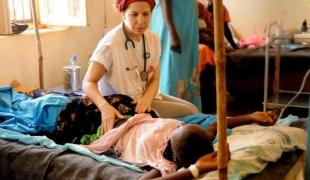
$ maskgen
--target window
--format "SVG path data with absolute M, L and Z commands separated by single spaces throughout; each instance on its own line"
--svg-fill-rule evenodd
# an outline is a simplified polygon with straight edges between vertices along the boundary
M 33 0 L 36 2 L 36 6 L 38 17 L 38 21 L 42 24 L 51 25 L 74 26 L 87 26 L 86 9 L 86 0 Z M 9 28 L 11 22 L 20 23 L 32 23 L 31 0 L 0 0 L 0 34 Z
M 55 25 L 76 26 L 85 26 L 87 25 L 86 14 L 86 0 L 39 0 L 40 22 L 43 24 Z
M 9 10 L 9 14 L 11 22 L 20 23 L 28 23 L 32 22 L 32 16 L 31 11 L 30 0 L 8 0 Z

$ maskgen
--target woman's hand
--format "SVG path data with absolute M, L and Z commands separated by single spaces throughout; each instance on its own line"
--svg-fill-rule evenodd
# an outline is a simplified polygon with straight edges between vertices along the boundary
M 125 117 L 119 113 L 115 108 L 108 104 L 105 104 L 104 106 L 100 108 L 101 116 L 101 122 L 102 126 L 101 127 L 101 131 L 103 134 L 112 129 L 114 125 L 115 120 L 115 116 L 119 118 L 119 119 L 123 119 Z
M 176 30 L 176 28 L 173 19 L 172 14 L 173 8 L 168 0 L 162 0 L 160 4 L 162 11 L 163 17 L 166 24 L 169 32 L 170 32 L 170 50 L 176 53 L 181 53 L 181 43 L 180 38 Z
M 181 44 L 180 39 L 177 33 L 178 32 L 175 32 L 171 34 L 171 46 L 170 48 L 173 52 L 181 54 Z
M 135 112 L 139 114 L 142 113 L 146 112 L 150 112 L 151 110 L 151 105 L 153 98 L 150 98 L 146 96 L 144 96 L 144 97 L 133 102 L 137 105 L 136 106 Z

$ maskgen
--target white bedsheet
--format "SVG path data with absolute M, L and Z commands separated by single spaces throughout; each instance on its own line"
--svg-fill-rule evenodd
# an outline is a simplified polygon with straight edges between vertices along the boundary
M 233 180 L 237 179 L 241 179 L 245 177 L 250 174 L 254 174 L 260 172 L 267 166 L 268 162 L 276 162 L 281 156 L 283 152 L 293 151 L 297 149 L 306 150 L 306 140 L 307 136 L 306 131 L 298 128 L 282 126 L 272 126 L 268 127 L 256 125 L 247 125 L 234 128 L 231 135 L 227 137 L 231 153 L 231 159 L 229 163 L 228 170 L 228 178 Z M 218 179 L 218 175 L 217 171 L 212 171 L 202 176 L 200 179 L 207 179 L 209 180 Z M 217 148 L 217 144 L 215 144 L 215 149 Z

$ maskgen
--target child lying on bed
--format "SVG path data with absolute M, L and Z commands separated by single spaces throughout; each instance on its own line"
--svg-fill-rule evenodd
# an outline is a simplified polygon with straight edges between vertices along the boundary
M 103 152 L 110 148 L 114 151 L 119 153 L 121 159 L 137 164 L 139 166 L 150 166 L 158 170 L 150 171 L 156 173 L 156 176 L 169 174 L 175 171 L 177 167 L 187 167 L 195 162 L 201 172 L 207 171 L 216 168 L 216 152 L 199 160 L 204 166 L 195 161 L 203 155 L 213 151 L 210 140 L 212 139 L 216 131 L 215 124 L 211 125 L 205 132 L 201 127 L 193 125 L 186 125 L 182 122 L 172 119 L 153 118 L 149 115 L 143 114 L 139 114 L 130 119 L 128 122 L 112 130 L 97 141 L 98 147 L 102 146 L 101 141 L 105 143 L 106 148 L 98 148 L 97 152 Z M 69 138 L 71 141 L 79 137 L 89 129 L 96 130 L 101 122 L 100 113 L 92 102 L 85 98 L 80 98 L 75 101 L 68 103 L 59 116 L 57 122 L 56 135 L 59 131 L 59 137 L 66 137 L 69 133 Z M 39 111 L 42 107 L 33 102 L 43 102 L 46 98 L 31 100 L 25 97 L 17 98 L 23 95 L 14 93 L 11 88 L 4 88 L 3 93 L 6 101 L 1 102 L 8 102 L 7 107 L 14 103 L 14 106 L 23 107 L 27 111 L 19 111 L 29 113 L 29 108 L 32 112 L 34 108 Z M 253 113 L 253 114 L 232 118 L 228 121 L 228 127 L 233 127 L 241 124 L 255 122 L 266 125 L 275 123 L 266 113 Z M 115 95 L 110 97 L 106 97 L 116 110 L 125 114 L 130 113 L 135 107 L 130 108 L 132 100 L 119 95 Z M 59 100 L 63 98 L 62 105 L 68 102 L 66 98 L 59 96 L 46 96 L 53 97 L 54 107 L 60 108 Z M 34 118 L 28 118 L 24 124 L 36 124 L 38 122 L 44 125 L 45 115 L 41 119 L 37 116 L 33 116 L 38 121 L 32 123 Z M 19 126 L 24 117 L 18 118 L 12 117 L 15 122 L 8 127 L 20 127 L 15 125 L 18 119 Z M 58 116 L 49 109 L 42 114 Z M 48 124 L 54 124 L 54 120 L 50 120 Z M 187 176 L 191 176 L 188 171 L 182 171 L 182 173 L 187 172 Z M 189 153 L 186 152 L 195 152 L 195 154 Z M 95 143 L 88 147 L 96 145 Z M 115 148 L 111 148 L 115 144 Z M 203 163 L 207 160 L 208 163 Z M 184 126 L 177 128 L 182 125 Z
M 212 124 L 206 129 L 194 124 L 184 124 L 183 122 L 173 119 L 153 118 L 147 114 L 137 114 L 131 118 L 125 123 L 120 126 L 109 131 L 100 138 L 89 145 L 84 146 L 96 153 L 111 152 L 117 155 L 123 160 L 141 167 L 149 166 L 153 169 L 141 177 L 145 179 L 163 176 L 166 178 L 189 179 L 197 176 L 195 169 L 200 173 L 208 172 L 217 168 L 217 154 L 214 150 L 211 142 L 214 138 L 216 134 L 216 122 Z M 230 128 L 246 124 L 255 123 L 262 125 L 273 125 L 277 119 L 272 113 L 255 112 L 254 113 L 228 118 L 227 127 Z M 188 169 L 176 172 L 177 169 L 183 167 Z

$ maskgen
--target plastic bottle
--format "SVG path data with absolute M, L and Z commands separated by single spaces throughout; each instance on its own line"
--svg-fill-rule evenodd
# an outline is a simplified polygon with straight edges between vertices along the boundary
M 276 32 L 275 33 L 276 37 L 280 37 L 284 35 L 284 30 L 283 26 L 282 21 L 283 20 L 279 19 L 277 24 L 276 27 Z
M 77 64 L 77 55 L 75 54 L 74 53 L 71 57 L 70 61 L 72 66 L 76 66 Z
M 276 25 L 275 34 L 275 39 L 274 43 L 277 44 L 279 44 L 284 40 L 282 39 L 284 35 L 284 30 L 283 26 L 282 21 L 283 20 L 279 19 Z

